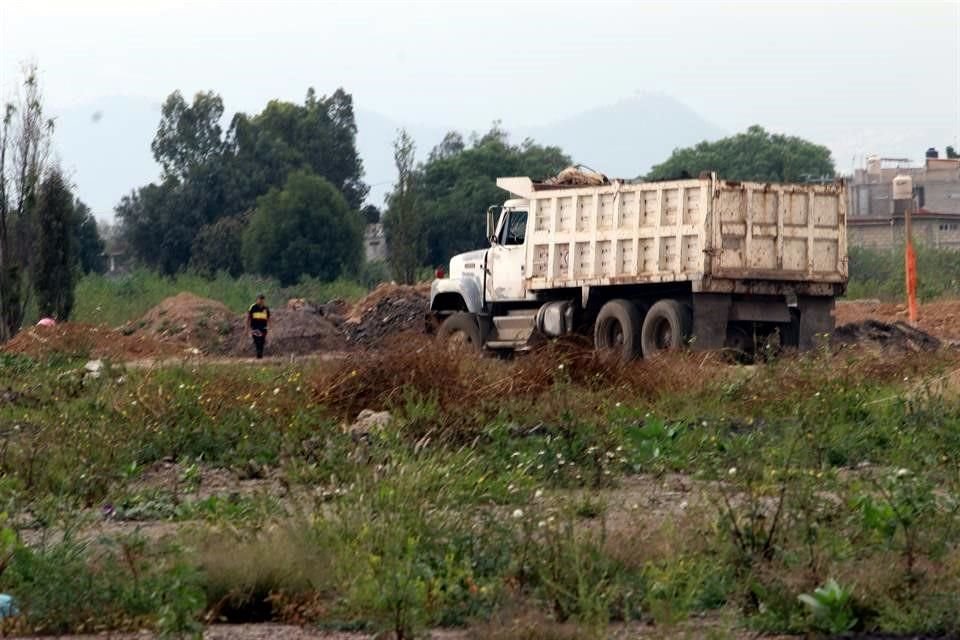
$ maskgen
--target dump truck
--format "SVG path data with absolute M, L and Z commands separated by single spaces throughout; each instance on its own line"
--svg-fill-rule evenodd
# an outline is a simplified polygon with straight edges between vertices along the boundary
M 656 182 L 609 181 L 589 186 L 537 183 L 526 177 L 500 177 L 496 182 L 511 198 L 487 211 L 488 248 L 454 256 L 445 275 L 432 282 L 429 313 L 440 339 L 482 350 L 524 351 L 545 338 L 576 334 L 592 337 L 594 346 L 628 360 L 678 348 L 701 350 L 730 349 L 747 353 L 772 345 L 809 349 L 834 328 L 834 298 L 844 292 L 847 283 L 846 200 L 844 184 L 784 184 L 723 180 L 710 173 L 698 178 Z

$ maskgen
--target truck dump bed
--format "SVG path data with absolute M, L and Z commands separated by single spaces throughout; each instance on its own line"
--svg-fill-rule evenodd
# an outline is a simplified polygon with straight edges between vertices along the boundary
M 803 185 L 723 181 L 715 177 L 650 183 L 615 182 L 609 185 L 585 187 L 560 187 L 534 184 L 529 178 L 500 178 L 497 185 L 529 202 L 524 271 L 528 290 L 581 286 L 691 281 L 694 291 L 734 291 L 765 282 L 776 290 L 794 288 L 824 294 L 839 292 L 847 281 L 846 204 L 843 184 Z

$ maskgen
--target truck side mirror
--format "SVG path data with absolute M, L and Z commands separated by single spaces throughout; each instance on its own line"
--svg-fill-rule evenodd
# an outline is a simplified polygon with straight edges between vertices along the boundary
M 495 232 L 496 222 L 499 216 L 501 210 L 501 206 L 493 205 L 487 208 L 487 216 L 486 220 L 487 224 L 486 236 L 490 239 L 491 245 L 496 242 Z

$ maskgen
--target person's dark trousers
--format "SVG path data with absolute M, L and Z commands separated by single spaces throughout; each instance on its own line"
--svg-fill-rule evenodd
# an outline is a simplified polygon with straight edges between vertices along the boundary
M 263 353 L 265 344 L 266 337 L 265 333 L 260 335 L 254 335 L 253 339 L 256 351 L 256 357 L 259 359 L 263 357 Z

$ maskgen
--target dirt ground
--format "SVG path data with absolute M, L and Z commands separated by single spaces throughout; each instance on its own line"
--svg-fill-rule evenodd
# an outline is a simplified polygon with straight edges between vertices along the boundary
M 243 358 L 252 356 L 253 348 L 245 327 L 245 317 L 234 313 L 221 303 L 185 292 L 163 301 L 139 319 L 117 329 L 76 323 L 66 323 L 52 327 L 33 327 L 26 329 L 0 348 L 2 352 L 41 356 L 57 353 L 136 362 L 182 357 L 225 358 Z M 357 348 L 377 348 L 399 334 L 424 331 L 424 315 L 428 302 L 428 286 L 424 283 L 414 286 L 382 284 L 352 306 L 336 301 L 321 305 L 291 304 L 274 310 L 267 346 L 267 357 L 284 357 L 338 353 Z M 838 330 L 835 341 L 843 345 L 858 342 L 916 350 L 960 346 L 960 300 L 930 302 L 920 305 L 918 327 L 908 327 L 906 305 L 885 303 L 874 300 L 838 301 L 835 314 Z
M 149 335 L 127 335 L 123 332 L 106 327 L 79 323 L 66 323 L 50 327 L 31 327 L 23 330 L 0 348 L 0 352 L 26 355 L 34 357 L 44 357 L 56 354 L 108 359 L 122 361 L 138 359 L 181 355 L 184 349 L 182 345 Z
M 837 326 L 869 320 L 875 320 L 887 323 L 904 322 L 908 321 L 906 304 L 882 303 L 876 300 L 853 300 L 851 301 L 839 301 L 836 306 L 835 316 Z M 918 328 L 942 340 L 951 341 L 960 341 L 960 300 L 950 300 L 925 303 L 920 305 Z

